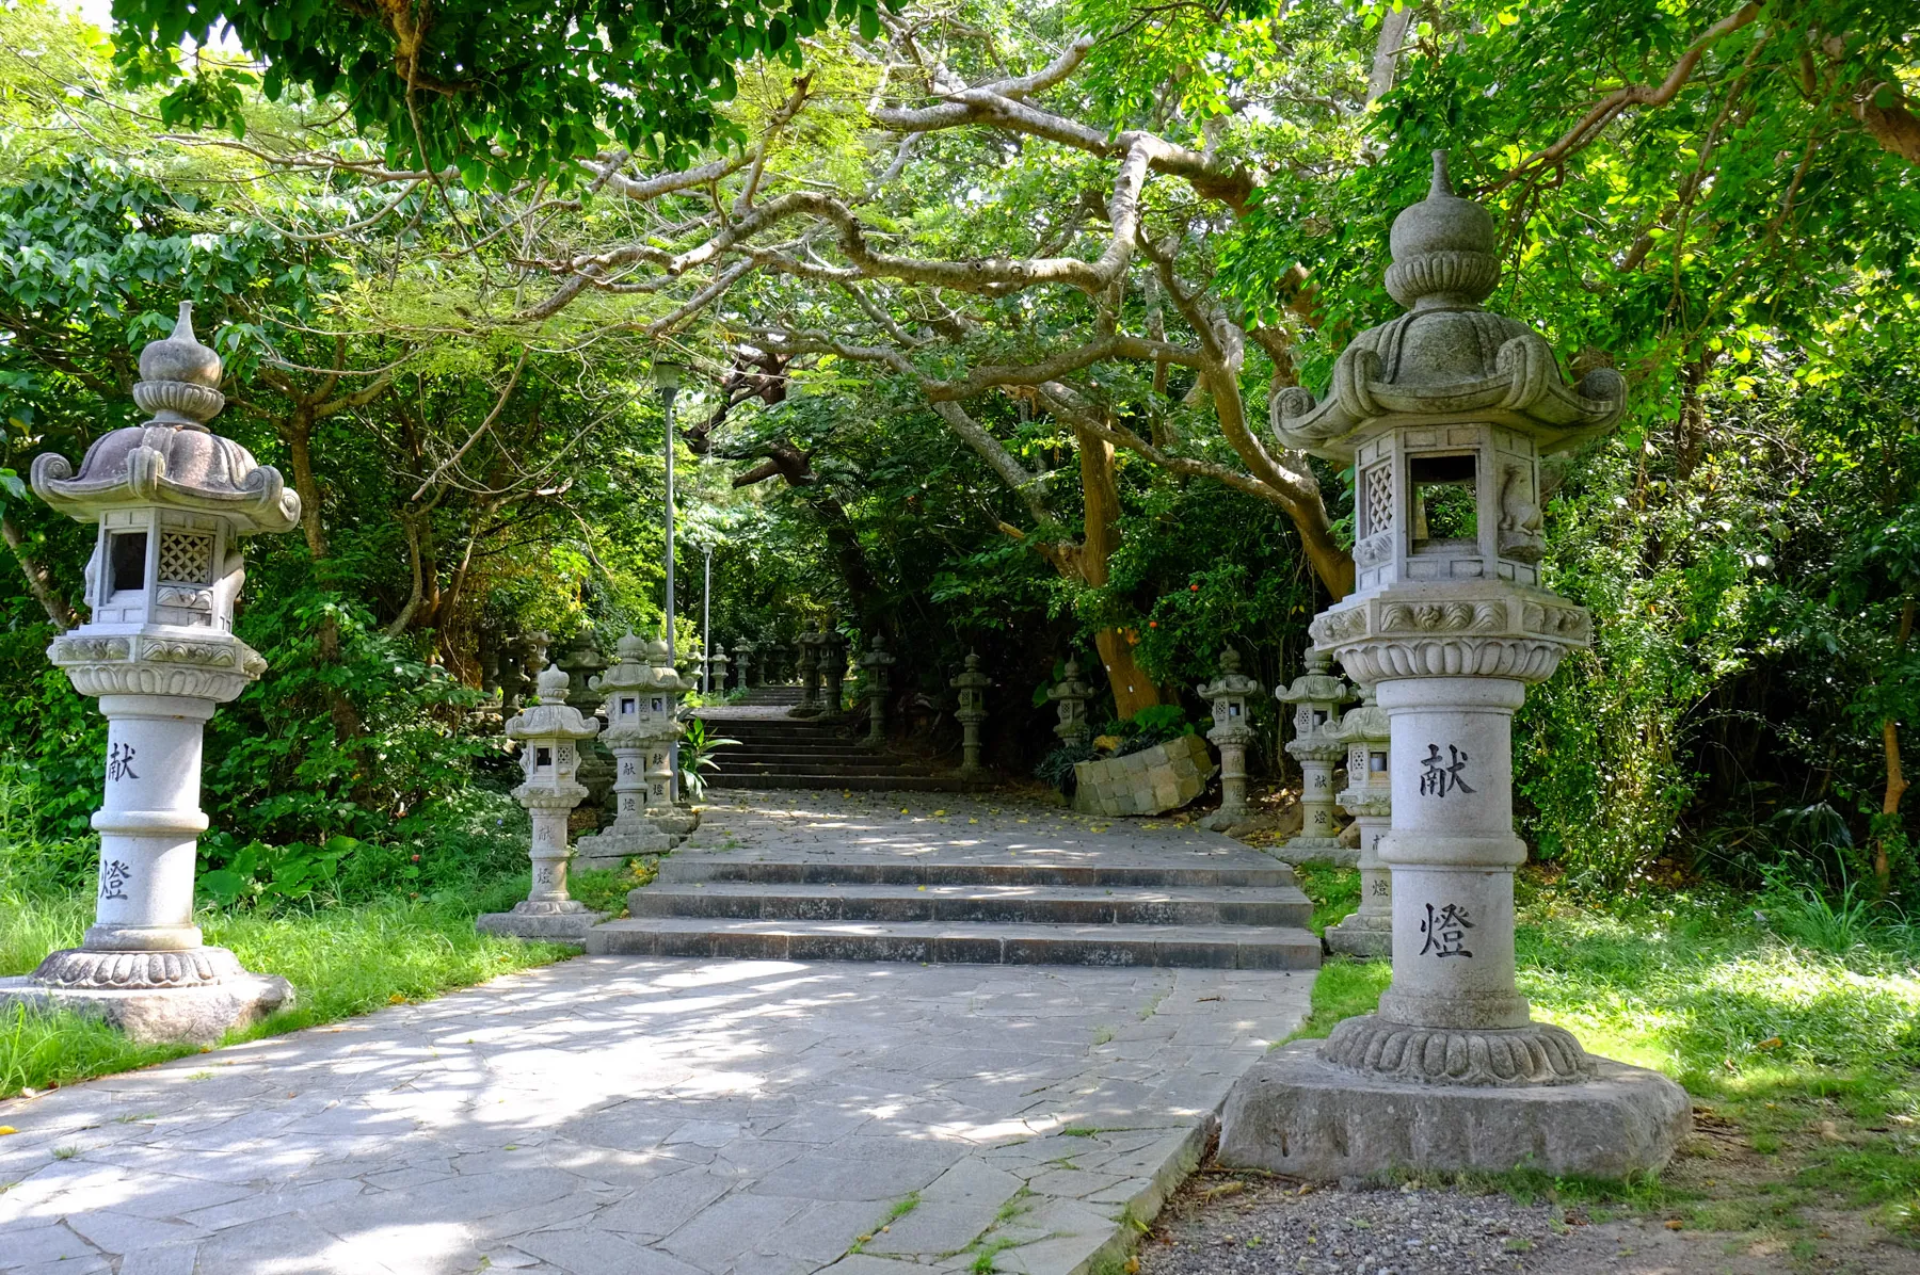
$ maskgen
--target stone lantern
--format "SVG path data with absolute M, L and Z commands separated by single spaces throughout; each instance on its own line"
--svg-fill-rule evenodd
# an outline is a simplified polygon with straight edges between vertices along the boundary
M 1081 670 L 1076 659 L 1070 657 L 1065 664 L 1063 680 L 1048 692 L 1048 699 L 1056 705 L 1058 721 L 1053 730 L 1064 746 L 1085 746 L 1091 741 L 1091 727 L 1087 717 L 1086 706 L 1093 690 L 1080 676 Z
M 823 714 L 838 717 L 843 711 L 843 686 L 848 664 L 848 641 L 836 624 L 830 622 L 823 633 L 819 649 L 819 665 L 823 683 L 820 705 Z
M 865 747 L 880 748 L 886 744 L 886 723 L 889 671 L 897 659 L 885 649 L 884 637 L 876 632 L 869 640 L 868 650 L 857 660 L 863 671 L 864 690 L 869 703 L 869 733 L 862 742 Z
M 1500 274 L 1494 223 L 1483 209 L 1453 195 L 1438 154 L 1431 194 L 1395 219 L 1387 289 L 1410 312 L 1358 335 L 1338 359 L 1324 401 L 1293 387 L 1274 400 L 1279 442 L 1356 468 L 1356 591 L 1312 621 L 1316 649 L 1335 655 L 1354 678 L 1373 687 L 1390 724 L 1391 826 L 1377 853 L 1392 872 L 1392 981 L 1375 1014 L 1343 1020 L 1325 1042 L 1289 1045 L 1249 1072 L 1227 1102 L 1220 1158 L 1302 1176 L 1334 1177 L 1388 1169 L 1508 1171 L 1521 1164 L 1545 1174 L 1614 1177 L 1660 1169 L 1691 1125 L 1687 1094 L 1662 1075 L 1589 1056 L 1568 1030 L 1532 1020 L 1515 983 L 1513 873 L 1528 851 L 1514 831 L 1511 804 L 1511 719 L 1526 691 L 1592 638 L 1588 612 L 1537 586 L 1542 549 L 1539 455 L 1568 449 L 1613 427 L 1625 407 L 1625 380 L 1604 368 L 1568 386 L 1545 339 L 1524 325 L 1482 309 Z
M 804 717 L 818 716 L 821 710 L 818 691 L 819 647 L 822 638 L 817 621 L 809 622 L 808 629 L 795 640 L 798 653 L 798 678 L 802 689 L 799 703 L 789 711 L 789 716 Z
M 1360 907 L 1324 934 L 1333 951 L 1364 957 L 1390 956 L 1392 927 L 1392 888 L 1390 871 L 1378 856 L 1378 843 L 1389 829 L 1392 804 L 1389 719 L 1377 705 L 1373 688 L 1364 689 L 1361 705 L 1346 712 L 1333 733 L 1347 745 L 1347 786 L 1335 797 L 1339 804 L 1355 821 L 1359 831 Z
M 1346 752 L 1346 746 L 1334 733 L 1339 706 L 1354 699 L 1352 688 L 1341 678 L 1328 672 L 1329 660 L 1324 651 L 1312 650 L 1306 655 L 1306 671 L 1289 686 L 1276 692 L 1276 699 L 1294 705 L 1295 738 L 1284 747 L 1302 767 L 1302 830 L 1278 849 L 1281 857 L 1290 861 L 1323 860 L 1350 864 L 1357 853 L 1341 844 L 1334 814 L 1334 767 Z
M 299 523 L 300 503 L 276 471 L 206 425 L 224 407 L 219 356 L 196 340 L 187 303 L 170 337 L 146 345 L 132 397 L 151 417 L 143 424 L 114 430 L 91 445 L 76 474 L 65 457 L 47 452 L 34 459 L 32 489 L 53 508 L 96 527 L 96 546 L 85 570 L 88 622 L 55 638 L 47 653 L 81 694 L 96 697 L 108 724 L 104 804 L 91 820 L 100 837 L 95 919 L 79 948 L 53 952 L 25 979 L 0 979 L 0 1001 L 69 1007 L 103 1017 L 137 1040 L 211 1043 L 293 1000 L 285 979 L 252 975 L 224 948 L 205 946 L 193 920 L 197 837 L 209 824 L 199 806 L 204 726 L 219 704 L 231 701 L 266 671 L 264 659 L 232 633 L 233 611 L 245 574 L 240 540 L 252 534 L 288 532 Z
M 616 661 L 598 677 L 594 690 L 602 696 L 607 726 L 598 738 L 614 756 L 612 792 L 613 823 L 596 834 L 581 838 L 575 848 L 575 862 L 584 868 L 616 867 L 633 855 L 664 855 L 671 847 L 671 838 L 645 816 L 649 805 L 648 749 L 665 719 L 666 694 L 655 684 L 646 641 L 629 632 L 616 645 Z M 654 695 L 662 697 L 660 709 L 648 711 Z
M 672 667 L 665 639 L 656 639 L 647 644 L 647 658 L 650 663 L 648 688 L 641 701 L 641 728 L 646 744 L 646 818 L 676 843 L 698 827 L 699 817 L 691 806 L 677 801 L 677 784 L 673 769 L 676 747 L 685 730 L 679 714 L 681 696 L 693 686 Z
M 706 693 L 724 695 L 727 689 L 727 670 L 730 662 L 723 643 L 716 643 L 711 654 L 707 659 Z
M 1228 646 L 1221 653 L 1219 678 L 1199 688 L 1199 695 L 1210 701 L 1214 724 L 1207 736 L 1219 749 L 1221 756 L 1222 801 L 1219 810 L 1205 822 L 1207 827 L 1222 831 L 1247 819 L 1245 753 L 1253 734 L 1248 718 L 1248 700 L 1262 689 L 1258 682 L 1241 671 L 1241 656 Z
M 734 649 L 734 665 L 737 688 L 744 691 L 752 688 L 753 682 L 751 662 L 756 650 L 755 645 L 743 636 L 737 640 Z
M 965 658 L 963 671 L 949 682 L 958 695 L 958 707 L 955 714 L 963 729 L 961 776 L 971 778 L 985 774 L 980 762 L 981 744 L 981 727 L 988 716 L 985 706 L 985 692 L 991 685 L 991 678 L 980 670 L 980 657 L 971 650 Z
M 569 676 L 569 688 L 565 702 L 589 719 L 595 716 L 605 699 L 599 688 L 599 675 L 609 665 L 590 629 L 582 630 L 557 664 Z M 599 737 L 581 744 L 578 780 L 589 792 L 581 807 L 593 815 L 592 827 L 598 826 L 609 807 L 609 796 L 615 777 L 614 760 Z
M 525 707 L 505 724 L 506 735 L 520 744 L 523 781 L 511 794 L 530 812 L 532 877 L 529 896 L 509 912 L 483 914 L 475 920 L 478 930 L 526 938 L 579 940 L 606 914 L 592 912 L 568 895 L 568 819 L 587 791 L 577 778 L 581 746 L 598 734 L 599 725 L 566 702 L 569 678 L 563 670 L 551 665 L 536 678 L 538 703 Z

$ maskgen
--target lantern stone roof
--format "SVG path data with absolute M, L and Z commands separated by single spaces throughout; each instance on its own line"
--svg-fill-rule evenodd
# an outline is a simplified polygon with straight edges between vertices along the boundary
M 649 679 L 641 685 L 641 689 L 683 692 L 693 689 L 693 684 L 681 676 L 671 661 L 666 640 L 657 638 L 647 643 L 646 649 L 649 666 Z
M 953 688 L 961 690 L 984 689 L 991 686 L 991 677 L 980 670 L 980 658 L 976 651 L 970 650 L 964 660 L 963 671 L 951 679 L 949 685 Z
M 1386 742 L 1390 737 L 1389 719 L 1385 711 L 1377 706 L 1374 690 L 1370 687 L 1363 691 L 1361 704 L 1345 713 L 1331 732 L 1334 737 L 1349 743 Z
M 1326 653 L 1311 648 L 1306 654 L 1306 670 L 1288 686 L 1276 690 L 1274 698 L 1287 703 L 1317 702 L 1339 704 L 1351 701 L 1355 696 L 1352 688 L 1344 679 L 1328 672 L 1330 662 Z
M 505 724 L 505 733 L 509 738 L 520 740 L 553 738 L 578 740 L 591 738 L 599 732 L 599 722 L 583 718 L 579 710 L 566 704 L 565 699 L 570 680 L 567 674 L 550 663 L 536 678 L 537 692 L 541 702 L 524 708 Z
M 246 447 L 209 431 L 207 424 L 225 405 L 218 388 L 222 364 L 216 352 L 199 343 L 191 325 L 191 302 L 182 302 L 177 323 L 170 337 L 147 344 L 139 362 L 142 379 L 132 390 L 137 404 L 154 415 L 144 424 L 116 429 L 92 443 L 76 474 L 66 457 L 46 452 L 35 459 L 31 472 L 33 490 L 50 505 L 80 521 L 92 521 L 108 508 L 157 505 L 226 516 L 241 535 L 288 531 L 298 524 L 301 508 L 298 494 L 287 489 L 277 469 L 260 465 Z
M 1219 660 L 1221 672 L 1216 680 L 1203 685 L 1197 690 L 1200 697 L 1210 699 L 1225 695 L 1249 696 L 1258 693 L 1261 688 L 1257 681 L 1241 671 L 1241 657 L 1237 650 L 1225 646 L 1220 655 Z
M 1282 445 L 1350 463 L 1359 432 L 1383 426 L 1488 421 L 1528 433 L 1542 453 L 1565 450 L 1612 428 L 1625 408 L 1625 379 L 1611 368 L 1596 368 L 1571 387 L 1564 382 L 1551 346 L 1531 327 L 1481 308 L 1501 275 L 1493 220 L 1481 206 L 1453 194 L 1444 151 L 1435 151 L 1433 180 L 1428 198 L 1401 211 L 1389 232 L 1392 261 L 1384 276 L 1389 293 L 1409 312 L 1357 335 L 1335 363 L 1331 385 L 1321 397 L 1297 386 L 1281 390 L 1272 401 L 1272 425 Z

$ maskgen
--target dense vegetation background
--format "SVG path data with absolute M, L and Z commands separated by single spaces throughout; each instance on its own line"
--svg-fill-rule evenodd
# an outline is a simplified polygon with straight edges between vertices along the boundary
M 1069 652 L 1108 674 L 1099 717 L 1182 703 L 1231 641 L 1267 686 L 1297 674 L 1306 621 L 1351 581 L 1348 475 L 1278 450 L 1263 424 L 1274 388 L 1319 383 L 1351 333 L 1395 312 L 1380 283 L 1390 216 L 1425 191 L 1429 149 L 1449 147 L 1456 181 L 1496 212 L 1508 266 L 1495 306 L 1542 328 L 1572 370 L 1610 361 L 1633 387 L 1626 428 L 1560 467 L 1546 515 L 1551 586 L 1594 610 L 1598 642 L 1533 696 L 1517 727 L 1523 829 L 1539 858 L 1608 890 L 1696 877 L 1856 891 L 1908 909 L 1920 884 L 1899 749 L 1920 691 L 1912 632 L 1920 566 L 1920 368 L 1915 367 L 1920 180 L 1916 14 L 1903 3 L 1544 3 L 1135 5 L 1106 1 L 755 7 L 738 42 L 668 33 L 655 89 L 704 84 L 677 115 L 615 110 L 587 69 L 651 36 L 624 29 L 534 41 L 540 6 L 441 5 L 443 45 L 338 7 L 296 57 L 269 4 L 125 3 L 119 46 L 43 0 L 0 2 L 0 412 L 11 471 L 133 420 L 133 359 L 187 296 L 228 363 L 230 406 L 216 425 L 289 474 L 307 505 L 302 534 L 252 542 L 240 628 L 273 672 L 214 719 L 208 747 L 206 862 L 300 885 L 316 860 L 339 897 L 431 892 L 514 860 L 493 745 L 461 728 L 484 673 L 514 635 L 659 626 L 663 423 L 647 370 L 661 356 L 695 369 L 680 409 L 682 648 L 699 643 L 701 547 L 712 548 L 714 634 L 786 641 L 814 617 L 901 651 L 899 695 L 936 701 L 968 648 L 996 678 L 990 759 L 1025 773 L 1052 742 L 1035 695 Z M 42 655 L 72 611 L 91 538 L 9 482 L 0 498 L 12 567 L 0 575 L 0 757 L 15 872 L 70 885 L 91 871 L 85 823 L 99 792 L 102 722 Z M 269 70 L 220 40 L 179 52 L 224 14 Z M 1271 703 L 1255 765 L 1279 778 Z M 497 60 L 491 76 L 455 73 L 478 46 Z

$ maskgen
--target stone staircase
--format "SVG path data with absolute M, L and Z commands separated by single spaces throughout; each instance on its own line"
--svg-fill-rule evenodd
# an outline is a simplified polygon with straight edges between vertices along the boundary
M 706 773 L 708 787 L 726 789 L 826 789 L 876 791 L 961 791 L 970 785 L 950 771 L 918 758 L 907 758 L 859 746 L 856 728 L 864 728 L 865 720 L 792 718 L 784 711 L 800 701 L 799 687 L 757 687 L 741 702 L 698 710 L 712 735 L 737 740 L 740 745 L 719 750 L 719 769 Z
M 595 927 L 587 937 L 588 952 L 805 961 L 834 960 L 1299 970 L 1319 967 L 1321 941 L 1304 928 L 1313 909 L 1288 866 L 1213 834 L 1189 830 L 1173 845 L 1143 847 L 1137 831 L 1090 836 L 1065 847 L 1025 849 L 1026 828 L 975 831 L 935 848 L 856 838 L 820 851 L 793 845 L 741 849 L 727 811 L 712 812 L 699 837 L 726 848 L 686 847 L 662 862 L 658 880 L 629 894 L 629 918 Z

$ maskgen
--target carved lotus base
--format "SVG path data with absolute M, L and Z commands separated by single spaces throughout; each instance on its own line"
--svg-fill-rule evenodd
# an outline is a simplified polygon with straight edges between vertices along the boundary
M 230 1030 L 242 1029 L 295 1002 L 294 988 L 283 978 L 246 973 L 232 953 L 216 946 L 176 951 L 94 952 L 78 948 L 51 954 L 30 977 L 0 980 L 0 1007 L 17 1004 L 36 1010 L 66 1010 L 102 1019 L 141 1043 L 180 1042 L 207 1045 L 218 1043 Z
M 52 988 L 81 989 L 147 990 L 213 986 L 247 974 L 230 950 L 210 945 L 181 950 L 97 951 L 81 948 L 56 951 L 44 959 L 29 978 L 34 985 Z
M 1373 595 L 1347 601 L 1318 615 L 1309 627 L 1317 648 L 1335 655 L 1351 678 L 1367 684 L 1407 677 L 1470 676 L 1506 678 L 1533 685 L 1550 677 L 1567 650 L 1588 647 L 1593 632 L 1588 611 L 1544 590 L 1505 580 L 1399 583 Z
M 1571 1084 L 1591 1079 L 1595 1064 L 1571 1033 L 1552 1024 L 1532 1023 L 1522 1028 L 1478 1030 L 1408 1026 L 1372 1015 L 1345 1020 L 1336 1026 L 1319 1051 L 1325 1061 L 1342 1069 L 1409 1083 L 1462 1086 L 1521 1086 Z
M 135 634 L 95 634 L 84 626 L 55 638 L 46 652 L 51 662 L 65 670 L 76 690 L 85 695 L 170 695 L 228 703 L 267 669 L 263 657 L 231 634 L 154 626 Z

